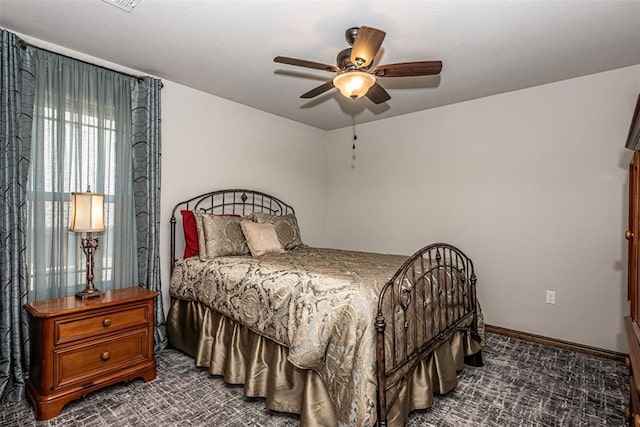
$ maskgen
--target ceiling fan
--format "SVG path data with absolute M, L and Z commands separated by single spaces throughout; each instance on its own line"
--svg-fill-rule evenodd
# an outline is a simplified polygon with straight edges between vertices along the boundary
M 376 81 L 376 77 L 402 77 L 436 75 L 440 73 L 442 68 L 442 61 L 419 61 L 381 65 L 371 68 L 372 63 L 381 46 L 386 34 L 384 31 L 370 27 L 362 26 L 346 29 L 345 36 L 348 44 L 353 47 L 342 50 L 337 56 L 336 61 L 337 65 L 331 65 L 293 58 L 278 56 L 274 58 L 275 62 L 338 73 L 333 79 L 303 94 L 300 98 L 313 98 L 335 87 L 346 97 L 356 99 L 365 95 L 376 104 L 386 102 L 391 98 L 387 91 Z

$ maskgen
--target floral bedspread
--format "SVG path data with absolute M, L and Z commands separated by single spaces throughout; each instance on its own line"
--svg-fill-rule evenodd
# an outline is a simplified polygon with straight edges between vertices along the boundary
M 170 293 L 172 297 L 199 302 L 239 322 L 252 330 L 288 347 L 290 363 L 304 369 L 313 369 L 322 376 L 336 411 L 338 422 L 342 425 L 373 425 L 376 419 L 375 320 L 378 292 L 408 257 L 305 247 L 280 254 L 271 254 L 260 257 L 240 256 L 215 258 L 204 262 L 195 257 L 177 262 L 171 280 Z

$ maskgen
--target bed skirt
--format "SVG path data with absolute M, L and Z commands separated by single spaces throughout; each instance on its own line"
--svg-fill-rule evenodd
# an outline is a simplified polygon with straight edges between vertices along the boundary
M 333 405 L 320 375 L 314 371 L 297 368 L 287 360 L 288 348 L 258 334 L 236 322 L 197 302 L 172 298 L 167 323 L 167 330 L 170 343 L 176 348 L 194 357 L 196 366 L 207 368 L 210 374 L 222 376 L 226 384 L 244 384 L 244 394 L 249 397 L 262 397 L 266 399 L 266 408 L 276 411 L 300 414 L 302 426 L 334 426 L 338 425 Z M 398 398 L 388 416 L 388 426 L 403 426 L 411 410 L 430 408 L 433 404 L 433 393 L 444 394 L 454 389 L 457 384 L 457 373 L 464 368 L 464 356 L 477 353 L 483 347 L 473 339 L 468 331 L 462 330 L 457 332 L 417 366 L 410 380 L 403 385 Z M 387 399 L 391 399 L 396 390 L 388 390 Z

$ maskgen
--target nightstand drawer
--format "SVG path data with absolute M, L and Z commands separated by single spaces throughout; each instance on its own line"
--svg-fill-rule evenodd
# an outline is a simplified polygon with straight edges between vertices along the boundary
M 53 389 L 65 387 L 78 382 L 83 386 L 91 385 L 94 378 L 98 376 L 103 377 L 114 371 L 118 371 L 130 366 L 150 360 L 152 350 L 149 345 L 148 328 L 142 328 L 92 342 L 87 345 L 75 346 L 54 350 L 54 374 Z
M 149 314 L 146 306 L 130 309 L 130 308 L 98 313 L 94 315 L 82 318 L 62 319 L 55 321 L 55 345 L 110 332 L 130 327 L 144 325 L 149 322 Z

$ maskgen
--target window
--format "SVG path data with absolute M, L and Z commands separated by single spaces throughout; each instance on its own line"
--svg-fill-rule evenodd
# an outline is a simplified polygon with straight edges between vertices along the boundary
M 30 301 L 72 295 L 86 285 L 86 257 L 81 248 L 81 240 L 87 233 L 69 232 L 71 192 L 85 192 L 90 184 L 92 191 L 105 193 L 105 232 L 97 234 L 99 245 L 94 257 L 94 284 L 102 290 L 131 285 L 137 278 L 135 239 L 131 239 L 135 229 L 131 169 L 131 92 L 129 80 L 115 73 L 59 57 L 50 57 L 38 63 L 35 96 L 30 162 L 27 187 L 27 251 L 26 256 L 29 275 Z
M 67 239 L 59 236 L 58 229 L 63 226 L 68 229 L 70 210 L 70 192 L 75 191 L 84 191 L 93 184 L 93 192 L 97 182 L 103 182 L 105 198 L 105 233 L 114 232 L 114 218 L 115 161 L 115 121 L 111 118 L 99 120 L 96 116 L 44 108 L 43 163 L 37 167 L 42 167 L 42 180 L 30 179 L 38 175 L 30 174 L 27 196 L 27 210 L 30 222 L 42 224 L 39 232 L 45 233 L 37 239 L 37 245 L 28 245 L 27 257 L 30 271 L 29 286 L 32 291 L 37 277 L 51 281 L 54 276 L 61 276 L 52 282 L 71 287 L 70 294 L 81 284 L 86 283 L 86 258 L 80 247 L 80 239 L 86 234 L 69 232 Z M 96 253 L 96 267 L 94 271 L 97 282 L 106 283 L 113 281 L 113 255 L 103 247 L 110 237 L 99 235 L 101 242 L 100 252 Z M 59 251 L 60 259 L 67 258 L 68 262 L 52 263 L 44 262 L 49 251 Z M 58 132 L 59 115 L 64 115 L 64 132 Z

